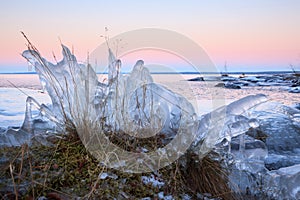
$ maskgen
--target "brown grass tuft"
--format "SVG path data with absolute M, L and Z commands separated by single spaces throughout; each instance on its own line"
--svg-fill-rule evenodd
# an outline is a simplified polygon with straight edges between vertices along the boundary
M 185 181 L 189 188 L 195 193 L 209 193 L 216 197 L 229 200 L 236 199 L 232 191 L 229 186 L 228 174 L 225 169 L 221 166 L 221 163 L 213 160 L 208 156 L 205 157 L 201 160 L 197 159 L 197 155 L 190 155 L 186 157 L 188 158 L 187 163 L 186 172 L 184 173 L 185 177 Z

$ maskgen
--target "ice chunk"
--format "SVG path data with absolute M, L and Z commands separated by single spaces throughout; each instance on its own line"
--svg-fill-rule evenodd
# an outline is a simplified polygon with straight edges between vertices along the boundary
M 157 187 L 160 188 L 165 185 L 165 183 L 157 177 L 156 178 L 153 174 L 150 176 L 142 176 L 141 178 L 143 183 L 147 185 L 147 184 L 151 184 L 153 187 Z
M 31 138 L 32 138 L 32 135 L 25 132 L 21 130 L 12 128 L 7 128 L 9 129 L 3 130 L 0 133 L 0 147 L 9 146 L 7 147 L 14 146 L 21 146 L 22 144 L 29 143 Z
M 251 111 L 251 117 L 256 118 L 259 122 L 260 126 L 260 130 L 266 134 L 266 144 L 268 148 L 271 153 L 280 154 L 284 154 L 290 151 L 291 153 L 294 149 L 299 148 L 300 144 L 300 130 L 297 124 L 299 125 L 299 122 L 297 122 L 297 115 L 300 114 L 299 110 L 294 108 L 285 106 L 279 103 L 271 102 L 267 102 L 257 106 L 256 108 Z
M 98 178 L 102 179 L 106 179 L 108 177 L 113 179 L 117 179 L 119 177 L 115 174 L 109 173 L 104 172 L 100 174 L 99 174 Z
M 260 141 L 249 135 L 247 135 L 248 131 L 259 127 L 259 121 L 255 119 L 251 114 L 254 109 L 267 101 L 266 95 L 254 95 L 243 98 L 226 106 L 218 109 L 204 116 L 200 120 L 197 138 L 191 146 L 190 151 L 198 155 L 200 159 L 207 155 L 212 156 L 214 160 L 217 160 L 221 163 L 230 171 L 229 178 L 232 189 L 234 191 L 245 194 L 250 191 L 252 195 L 256 194 L 260 186 L 257 186 L 256 181 L 259 180 L 266 171 L 265 165 L 264 161 L 268 154 L 268 150 L 264 142 Z M 213 155 L 209 153 L 214 152 Z
M 257 95 L 252 95 L 245 97 L 230 104 L 226 107 L 226 112 L 231 114 L 234 115 L 244 115 L 251 109 L 258 106 L 259 105 L 268 100 L 266 96 L 263 94 L 259 94 Z
M 234 185 L 238 185 L 238 189 L 244 194 L 249 193 L 253 195 L 264 195 L 269 197 L 267 198 L 284 199 L 297 199 L 290 193 L 284 191 L 296 191 L 298 188 L 292 188 L 292 186 L 278 186 L 278 184 L 285 184 L 284 181 L 288 179 L 288 175 L 283 173 L 278 173 L 282 170 L 291 165 L 298 166 L 300 158 L 297 152 L 299 144 L 300 129 L 294 124 L 299 124 L 296 119 L 299 112 L 299 110 L 278 103 L 270 102 L 264 102 L 252 108 L 247 111 L 247 117 L 256 118 L 259 124 L 258 130 L 264 137 L 260 139 L 259 135 L 252 134 L 240 135 L 236 138 L 233 138 L 231 142 L 231 153 L 234 155 L 233 160 L 234 164 L 230 174 L 230 182 Z M 256 135 L 260 140 L 255 139 Z M 273 169 L 275 171 L 267 172 Z M 290 178 L 293 180 L 294 175 Z M 242 143 L 242 150 L 240 148 Z M 267 185 L 267 188 L 263 188 Z
M 171 195 L 165 195 L 164 192 L 159 192 L 158 194 L 158 198 L 162 200 L 174 200 L 173 196 Z
M 33 123 L 32 110 L 31 112 L 32 106 L 34 106 L 38 109 L 42 108 L 41 107 L 41 106 L 34 98 L 30 97 L 28 97 L 26 101 L 26 105 L 25 118 L 23 124 L 21 128 L 22 129 L 27 132 L 30 133 L 34 132 L 33 131 Z
M 244 133 L 250 129 L 248 128 L 258 127 L 258 122 L 254 119 L 245 117 L 248 115 L 248 111 L 268 100 L 265 95 L 252 95 L 247 97 L 243 98 L 228 105 L 215 110 L 212 112 L 203 116 L 200 120 L 198 129 L 197 133 L 197 137 L 194 141 L 191 147 L 192 151 L 201 157 L 203 157 L 220 143 L 224 140 L 226 140 L 230 142 L 232 138 Z
M 264 189 L 270 198 L 277 199 L 300 199 L 300 165 L 294 165 L 294 166 L 283 168 L 277 169 L 279 170 L 270 171 L 266 177 L 265 176 L 264 183 L 265 187 Z

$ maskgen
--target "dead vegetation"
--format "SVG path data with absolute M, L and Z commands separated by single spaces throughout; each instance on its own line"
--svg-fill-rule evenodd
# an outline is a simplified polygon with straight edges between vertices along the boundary
M 186 156 L 187 160 L 187 164 L 185 176 L 185 181 L 189 188 L 195 193 L 209 193 L 215 198 L 228 199 L 236 199 L 235 195 L 232 191 L 229 186 L 228 171 L 222 167 L 221 163 L 210 158 L 210 156 L 207 156 L 200 160 L 194 155 L 190 154 Z
M 200 193 L 210 193 L 214 198 L 219 197 L 223 199 L 231 199 L 233 197 L 227 184 L 228 180 L 225 173 L 220 164 L 212 160 L 207 157 L 197 163 L 193 157 L 189 157 L 187 167 L 183 167 L 178 161 L 156 172 L 139 174 L 131 173 L 127 173 L 112 169 L 108 169 L 89 154 L 78 138 L 72 137 L 65 137 L 56 141 L 53 146 L 28 146 L 24 144 L 22 147 L 1 148 L 0 152 L 1 160 L 0 167 L 1 171 L 0 176 L 0 188 L 1 199 L 35 199 L 42 196 L 52 199 L 73 199 L 79 197 L 86 199 L 110 199 L 114 198 L 121 199 L 139 199 L 145 197 L 149 197 L 152 199 L 158 198 L 158 193 L 162 192 L 179 198 L 184 194 L 188 194 L 193 199 L 197 199 Z M 152 177 L 156 180 L 165 183 L 161 188 L 150 183 L 144 184 L 141 176 Z M 103 176 L 105 173 L 107 177 Z

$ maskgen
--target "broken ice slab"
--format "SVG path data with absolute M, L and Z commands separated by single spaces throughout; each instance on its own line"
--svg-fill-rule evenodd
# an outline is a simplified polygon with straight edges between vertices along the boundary
M 300 114 L 300 110 L 290 107 L 274 102 L 268 102 L 257 106 L 256 108 L 252 110 L 250 115 L 252 118 L 256 118 L 259 122 L 261 131 L 266 134 L 266 144 L 268 147 L 270 153 L 280 154 L 284 154 L 287 152 L 291 152 L 295 149 L 300 147 L 300 130 L 298 126 L 300 122 L 297 122 L 298 116 Z
M 286 188 L 276 185 L 282 183 L 276 180 L 287 180 L 288 176 L 282 173 L 276 173 L 279 171 L 272 171 L 271 179 L 268 170 L 273 169 L 283 169 L 287 167 L 300 164 L 299 148 L 300 128 L 294 124 L 299 124 L 296 119 L 300 111 L 291 107 L 285 106 L 279 103 L 271 102 L 264 102 L 247 111 L 247 117 L 256 118 L 259 123 L 259 127 L 251 132 L 247 132 L 242 141 L 246 142 L 244 147 L 251 147 L 250 152 L 253 152 L 248 155 L 247 150 L 240 151 L 241 141 L 238 137 L 242 137 L 244 135 L 240 135 L 232 140 L 231 147 L 233 156 L 233 163 L 235 163 L 230 174 L 230 180 L 233 185 L 238 185 L 238 189 L 244 194 L 258 195 L 260 196 L 265 195 L 265 198 L 285 199 L 298 199 L 290 193 L 285 195 Z M 294 190 L 290 184 L 289 191 Z M 297 171 L 293 177 L 299 176 Z M 264 182 L 270 179 L 272 183 Z M 256 130 L 260 135 L 254 134 Z M 260 143 L 255 142 L 258 138 Z M 266 188 L 265 188 L 266 184 L 270 185 Z M 249 143 L 252 139 L 254 142 Z M 276 190 L 277 187 L 282 189 Z
M 267 195 L 271 198 L 276 199 L 300 199 L 300 164 L 296 165 L 295 165 L 288 167 L 282 168 L 268 172 L 266 176 L 264 177 L 263 182 L 264 187 L 263 189 Z
M 282 168 L 291 166 L 295 165 L 300 164 L 300 149 L 294 149 L 293 151 L 279 154 L 271 153 L 269 154 L 265 160 L 265 165 L 267 169 L 272 170 L 276 170 Z
M 254 108 L 262 103 L 267 101 L 266 95 L 252 95 L 236 101 L 226 106 L 217 109 L 201 117 L 198 128 L 196 138 L 192 144 L 190 150 L 201 157 L 203 157 L 213 149 L 220 143 L 224 140 L 231 141 L 231 138 L 235 137 L 248 131 L 250 127 L 254 128 L 258 126 L 258 124 L 255 119 L 247 118 L 248 112 L 249 110 Z
M 56 135 L 55 134 L 55 130 L 52 130 L 52 133 L 50 127 L 41 126 L 43 127 L 37 128 L 33 134 L 26 132 L 21 129 L 17 128 L 9 127 L 5 129 L 1 128 L 0 131 L 0 148 L 5 147 L 17 147 L 21 146 L 25 144 L 31 146 L 36 145 L 41 146 L 39 145 L 46 146 L 53 145 L 53 141 L 58 140 L 56 139 L 60 137 Z M 44 122 L 43 125 L 45 125 Z
M 25 143 L 29 143 L 29 142 L 32 137 L 32 135 L 27 133 L 27 132 L 17 129 L 11 128 L 7 128 L 9 129 L 2 129 L 0 133 L 0 147 L 1 147 L 20 146 Z

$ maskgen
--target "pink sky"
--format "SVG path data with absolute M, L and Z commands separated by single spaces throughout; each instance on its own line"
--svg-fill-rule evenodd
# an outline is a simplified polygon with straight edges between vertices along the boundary
M 21 70 L 26 71 L 27 67 L 26 62 L 20 55 L 25 48 L 25 40 L 19 32 L 23 30 L 44 56 L 53 61 L 52 56 L 52 51 L 56 54 L 57 58 L 61 58 L 59 37 L 64 44 L 70 47 L 74 46 L 75 53 L 79 60 L 86 60 L 87 52 L 91 52 L 105 40 L 99 36 L 104 34 L 104 27 L 109 27 L 108 34 L 112 37 L 127 31 L 148 27 L 172 30 L 189 37 L 205 50 L 215 64 L 221 69 L 226 61 L 230 70 L 289 70 L 289 64 L 294 64 L 300 71 L 300 1 L 291 0 L 239 1 L 228 0 L 220 1 L 215 0 L 207 1 L 189 1 L 185 3 L 181 1 L 159 1 L 143 2 L 139 1 L 117 2 L 105 2 L 89 0 L 84 2 L 80 1 L 53 1 L 16 0 L 12 1 L 2 1 L 0 7 L 1 11 L 0 18 L 1 31 L 0 44 L 0 72 L 14 70 Z

